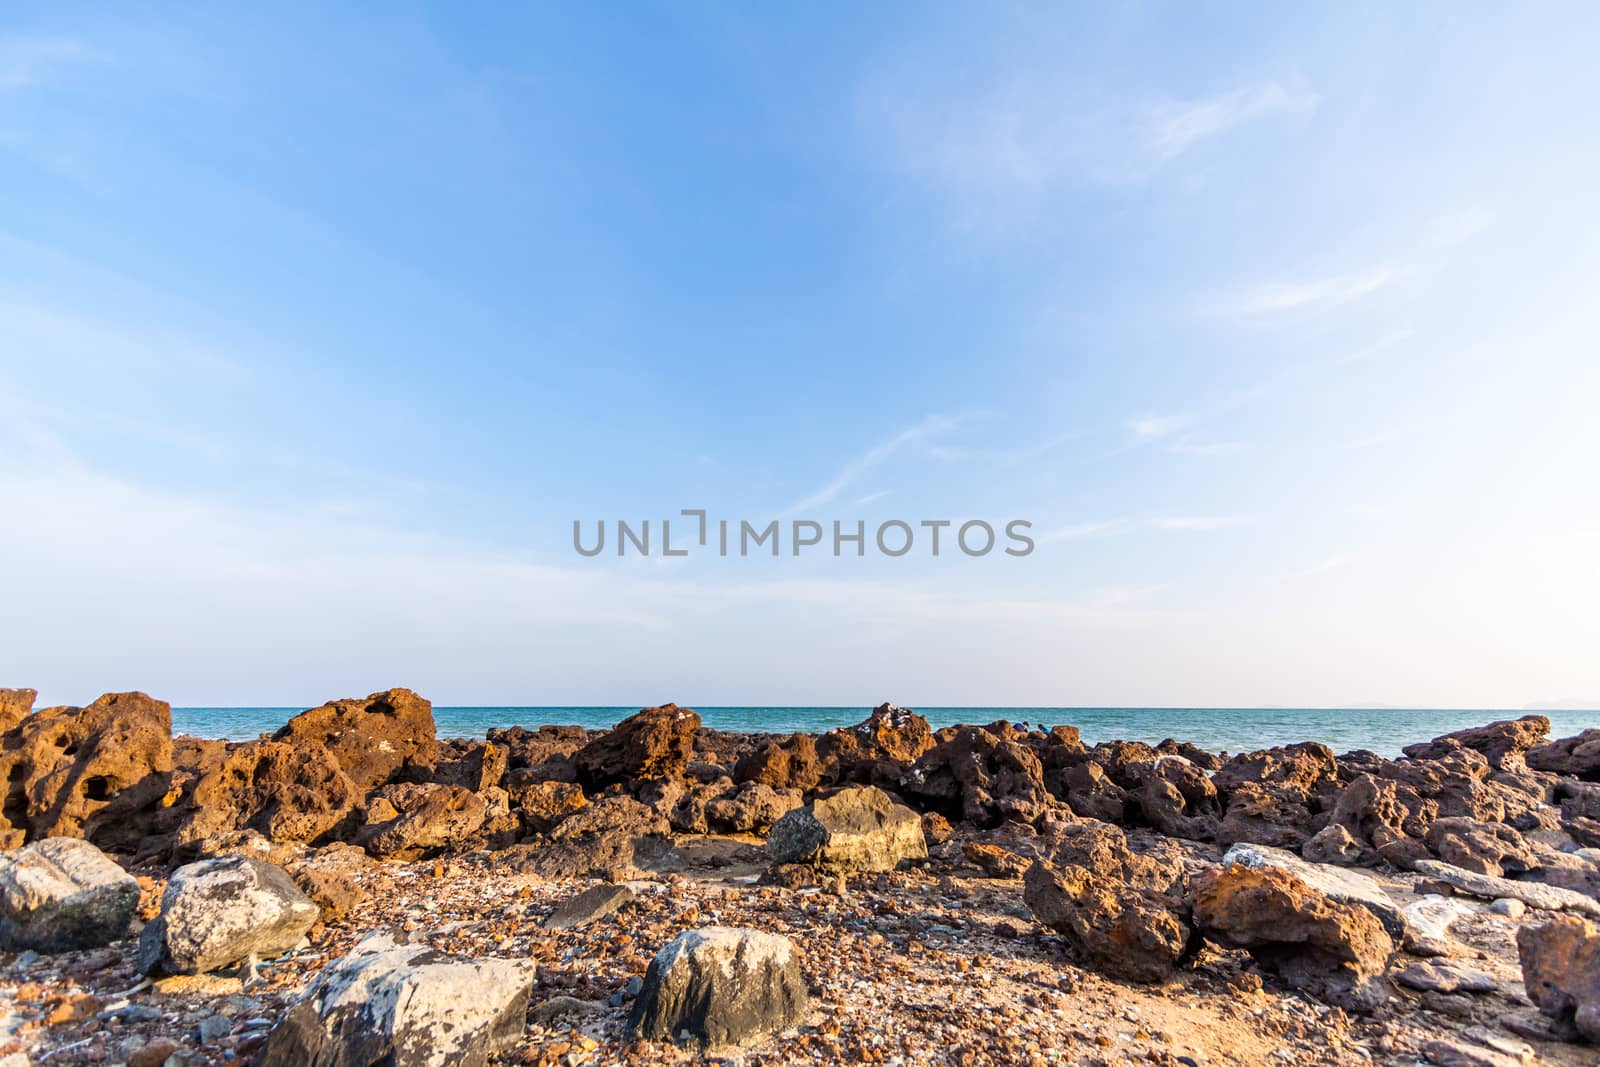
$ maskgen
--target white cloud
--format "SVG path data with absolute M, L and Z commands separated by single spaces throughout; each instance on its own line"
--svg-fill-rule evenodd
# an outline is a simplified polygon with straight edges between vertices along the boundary
M 1145 415 L 1129 421 L 1128 427 L 1136 437 L 1142 440 L 1157 440 L 1167 437 L 1191 424 L 1193 420 L 1192 416 L 1182 415 L 1159 416 L 1155 415 Z
M 1306 90 L 1286 88 L 1274 80 L 1242 87 L 1208 97 L 1188 100 L 1170 100 L 1151 107 L 1146 118 L 1148 150 L 1154 159 L 1163 163 L 1174 159 L 1202 141 L 1222 134 L 1243 124 L 1278 115 L 1307 114 L 1315 110 L 1321 101 L 1317 95 Z
M 1364 270 L 1309 279 L 1285 280 L 1269 280 L 1251 285 L 1236 295 L 1222 302 L 1218 310 L 1231 317 L 1262 318 L 1297 312 L 1323 311 L 1351 303 L 1377 292 L 1401 278 L 1408 272 L 1395 264 L 1381 264 Z
M 960 417 L 930 414 L 916 425 L 902 431 L 868 450 L 845 465 L 834 479 L 803 499 L 784 509 L 780 514 L 785 516 L 805 512 L 833 501 L 846 488 L 864 474 L 907 446 L 950 431 L 961 423 Z

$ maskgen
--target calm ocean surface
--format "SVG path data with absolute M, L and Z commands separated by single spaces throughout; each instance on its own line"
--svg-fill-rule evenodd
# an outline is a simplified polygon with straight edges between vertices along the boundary
M 983 724 L 999 719 L 1048 726 L 1067 724 L 1078 726 L 1087 743 L 1116 739 L 1155 743 L 1169 737 L 1189 741 L 1212 751 L 1237 752 L 1305 740 L 1323 741 L 1339 752 L 1367 748 L 1392 757 L 1404 746 L 1463 728 L 1528 713 L 1506 710 L 1341 709 L 1038 708 L 952 707 L 916 709 L 936 727 L 958 723 Z M 631 707 L 442 707 L 433 708 L 439 734 L 446 737 L 482 737 L 490 727 L 511 725 L 576 724 L 591 728 L 607 727 L 639 709 Z M 738 732 L 818 732 L 862 721 L 871 709 L 864 707 L 697 707 L 706 726 Z M 278 728 L 301 708 L 174 708 L 174 732 L 214 738 L 251 739 Z M 1552 737 L 1563 737 L 1600 725 L 1600 711 L 1540 712 L 1552 720 Z

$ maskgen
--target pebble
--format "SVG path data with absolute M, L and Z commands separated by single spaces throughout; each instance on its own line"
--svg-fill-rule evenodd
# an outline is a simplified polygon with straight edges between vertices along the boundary
M 1493 902 L 1489 907 L 1490 912 L 1514 920 L 1520 920 L 1526 913 L 1527 907 L 1523 901 L 1510 898 L 1502 898 Z

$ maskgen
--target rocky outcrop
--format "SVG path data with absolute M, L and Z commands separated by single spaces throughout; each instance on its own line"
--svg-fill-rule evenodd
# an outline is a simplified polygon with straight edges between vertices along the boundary
M 14 847 L 28 841 L 57 836 L 85 838 L 105 848 L 132 852 L 149 832 L 149 812 L 167 793 L 172 769 L 171 706 L 140 693 L 107 694 L 85 708 L 61 707 L 43 709 L 27 716 L 0 739 L 0 781 L 7 791 L 0 803 L 0 846 Z
M 1280 976 L 1287 984 L 1351 1010 L 1371 1010 L 1389 994 L 1381 978 L 1396 947 L 1380 921 L 1364 907 L 1336 902 L 1282 869 L 1254 868 L 1235 863 L 1196 875 L 1192 882 L 1193 920 L 1205 936 L 1230 947 L 1246 949 L 1264 967 Z
M 849 788 L 783 815 L 772 827 L 766 844 L 769 855 L 775 864 L 806 863 L 844 870 L 890 871 L 904 861 L 926 859 L 927 849 L 919 816 L 909 808 L 895 803 L 882 790 L 868 786 Z
M 362 800 L 362 794 L 329 750 L 313 740 L 295 742 L 257 741 L 227 746 L 216 763 L 203 771 L 188 789 L 183 808 L 189 813 L 177 833 L 177 847 L 202 854 L 212 851 L 206 843 L 221 836 L 243 830 L 255 830 L 273 842 L 316 842 L 340 829 Z
M 1440 860 L 1462 869 L 1496 877 L 1533 870 L 1538 864 L 1528 843 L 1516 830 L 1503 824 L 1479 822 L 1468 818 L 1453 817 L 1436 820 L 1427 832 L 1426 841 L 1429 848 Z
M 489 812 L 486 797 L 460 786 L 431 784 L 393 784 L 378 790 L 369 798 L 363 813 L 365 825 L 355 839 L 374 857 L 413 860 L 433 855 L 470 840 L 484 824 Z
M 422 781 L 430 777 L 438 761 L 438 747 L 431 704 L 410 690 L 396 688 L 361 699 L 336 700 L 297 715 L 273 735 L 273 740 L 297 745 L 310 741 L 324 746 L 335 758 L 346 775 L 363 793 L 400 780 Z
M 766 833 L 783 816 L 803 805 L 803 795 L 799 789 L 775 789 L 761 783 L 747 783 L 721 793 L 705 805 L 705 815 L 709 827 L 719 832 L 734 833 Z
M 654 1041 L 685 1041 L 704 1048 L 734 1046 L 799 1023 L 810 1002 L 799 951 L 786 937 L 757 930 L 710 927 L 680 934 L 659 951 L 647 969 L 643 985 L 627 1021 L 629 1036 Z
M 455 785 L 476 792 L 501 786 L 506 776 L 509 764 L 509 749 L 505 746 L 489 742 L 472 740 L 456 740 L 440 742 L 439 759 L 431 780 L 438 784 Z
M 525 771 L 520 770 L 512 773 L 508 790 L 513 810 L 519 813 L 527 830 L 539 833 L 549 832 L 564 819 L 582 810 L 589 803 L 581 787 L 574 783 L 544 780 L 530 780 L 524 777 Z
M 1164 753 L 1138 771 L 1140 783 L 1134 795 L 1139 821 L 1171 836 L 1192 840 L 1207 841 L 1215 839 L 1222 807 L 1217 788 L 1203 769 L 1181 756 Z
M 1009 819 L 1031 823 L 1060 806 L 1044 785 L 1042 764 L 1030 747 L 1018 740 L 1008 724 L 1000 723 L 987 727 L 961 727 L 951 731 L 902 775 L 899 785 L 906 798 L 979 827 L 991 827 Z
M 816 739 L 809 734 L 797 733 L 783 740 L 771 739 L 762 742 L 736 762 L 733 775 L 736 781 L 758 783 L 777 789 L 796 789 L 807 792 L 815 789 L 822 780 L 824 771 L 818 752 Z
M 1470 749 L 1484 756 L 1492 770 L 1517 772 L 1526 770 L 1525 754 L 1544 740 L 1550 729 L 1550 719 L 1540 715 L 1528 715 L 1516 720 L 1505 720 L 1444 735 L 1429 742 L 1407 746 L 1403 751 L 1409 758 L 1438 761 L 1458 749 Z
M 1401 944 L 1407 936 L 1408 921 L 1402 908 L 1374 879 L 1363 873 L 1345 870 L 1304 859 L 1286 851 L 1269 847 L 1240 844 L 1230 848 L 1222 860 L 1225 865 L 1238 864 L 1251 869 L 1271 869 L 1281 871 L 1301 882 L 1317 893 L 1339 903 L 1359 906 L 1371 912 L 1383 925 L 1392 940 Z
M 842 783 L 869 783 L 894 780 L 907 767 L 933 748 L 935 743 L 933 732 L 925 719 L 911 710 L 886 703 L 875 708 L 862 723 L 826 732 L 816 740 L 816 751 L 830 781 Z
M 1113 781 L 1097 761 L 1086 760 L 1060 770 L 1057 774 L 1047 778 L 1047 783 L 1052 793 L 1066 802 L 1074 813 L 1085 818 L 1120 824 L 1126 820 L 1128 793 Z
M 663 706 L 643 709 L 575 752 L 573 762 L 580 781 L 591 790 L 617 783 L 681 777 L 693 755 L 696 736 L 701 724 L 699 715 L 692 710 L 669 704 Z
M 140 939 L 139 966 L 144 973 L 198 974 L 219 970 L 254 958 L 276 956 L 295 947 L 318 918 L 320 912 L 283 869 L 253 859 L 234 856 L 188 864 L 174 872 L 162 897 L 160 915 L 145 926 Z
M 92 844 L 78 839 L 49 838 L 0 855 L 0 947 L 17 952 L 29 949 L 51 953 L 97 948 L 127 935 L 141 895 L 138 882 Z
M 1224 797 L 1224 813 L 1215 835 L 1224 845 L 1242 842 L 1297 849 L 1315 832 L 1314 817 L 1320 805 L 1317 799 L 1337 790 L 1338 765 L 1332 751 L 1322 744 L 1302 743 L 1233 756 L 1210 779 Z
M 1526 762 L 1529 768 L 1573 776 L 1585 781 L 1600 781 L 1600 729 L 1586 729 L 1578 735 L 1535 747 L 1527 753 Z
M 37 697 L 37 691 L 32 689 L 10 688 L 0 688 L 0 735 L 18 726 L 31 712 Z
M 347 955 L 324 969 L 270 1034 L 256 1067 L 483 1067 L 494 1054 L 513 1048 L 523 1032 L 535 967 L 529 962 L 494 959 L 467 960 L 446 955 L 423 944 L 402 944 L 387 932 L 368 935 Z
M 1076 865 L 1056 868 L 1042 860 L 1032 863 L 1024 877 L 1024 901 L 1037 920 L 1061 934 L 1073 951 L 1093 969 L 1116 977 L 1139 982 L 1156 982 L 1166 979 L 1189 950 L 1194 932 L 1170 901 L 1108 873 Z
M 1543 924 L 1522 926 L 1517 933 L 1517 948 L 1527 994 L 1541 1012 L 1555 1020 L 1569 1037 L 1576 1036 L 1600 1045 L 1600 931 L 1593 923 L 1574 916 L 1556 916 Z

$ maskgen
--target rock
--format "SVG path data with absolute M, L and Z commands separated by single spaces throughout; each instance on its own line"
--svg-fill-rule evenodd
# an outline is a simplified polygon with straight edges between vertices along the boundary
M 1527 1061 L 1486 1048 L 1442 1040 L 1436 1039 L 1424 1042 L 1421 1053 L 1432 1063 L 1440 1067 L 1515 1067 Z
M 1223 864 L 1239 864 L 1252 869 L 1276 869 L 1286 872 L 1318 893 L 1340 903 L 1360 906 L 1373 914 L 1383 925 L 1392 940 L 1402 942 L 1406 936 L 1408 922 L 1404 911 L 1374 879 L 1363 873 L 1306 861 L 1286 851 L 1258 845 L 1235 845 L 1224 855 Z
M 431 779 L 434 783 L 459 786 L 473 792 L 478 792 L 501 785 L 508 770 L 509 751 L 506 746 L 475 740 L 455 740 L 440 743 L 439 760 Z
M 1514 921 L 1522 919 L 1526 912 L 1526 906 L 1523 901 L 1509 898 L 1503 898 L 1494 901 L 1489 908 L 1490 912 L 1505 917 Z
M 511 774 L 509 792 L 514 809 L 520 813 L 527 828 L 533 832 L 547 833 L 564 819 L 587 807 L 588 801 L 581 787 L 573 783 L 545 780 L 528 780 L 526 770 L 518 770 Z
M 1461 869 L 1496 877 L 1529 871 L 1538 865 L 1526 840 L 1514 828 L 1498 823 L 1485 823 L 1466 818 L 1453 817 L 1437 819 L 1428 830 L 1425 839 L 1431 851 L 1441 860 Z
M 145 1044 L 128 1057 L 128 1067 L 163 1067 L 173 1056 L 181 1051 L 181 1046 L 176 1042 L 167 1038 L 157 1038 Z
M 1600 1043 L 1600 932 L 1593 923 L 1575 916 L 1561 915 L 1539 925 L 1524 925 L 1517 932 L 1517 947 L 1527 993 L 1541 1012 L 1555 1020 L 1558 1027 L 1572 1031 L 1590 1042 Z
M 1042 764 L 1028 746 L 1014 739 L 1017 733 L 1006 723 L 987 727 L 959 727 L 906 770 L 899 781 L 903 794 L 952 817 L 958 817 L 977 827 L 992 827 L 1009 818 L 1031 824 L 1059 805 L 1044 785 Z
M 577 751 L 573 759 L 579 780 L 591 790 L 619 782 L 681 777 L 693 754 L 696 735 L 702 722 L 695 711 L 668 704 L 641 710 Z
M 1082 817 L 1120 824 L 1126 820 L 1127 791 L 1112 781 L 1098 761 L 1088 760 L 1066 768 L 1058 777 L 1052 791 L 1069 805 L 1073 812 Z
M 962 846 L 962 855 L 965 861 L 981 870 L 989 877 L 1001 879 L 1020 879 L 1031 865 L 1030 860 L 998 846 L 982 842 L 968 842 Z
M 1577 735 L 1532 748 L 1526 755 L 1526 764 L 1533 769 L 1573 776 L 1585 781 L 1600 781 L 1600 729 L 1587 729 Z
M 215 1014 L 207 1017 L 200 1022 L 197 1029 L 198 1036 L 202 1044 L 213 1045 L 218 1043 L 232 1032 L 234 1022 L 228 1016 L 221 1014 Z
M 831 730 L 816 740 L 816 752 L 832 781 L 844 783 L 871 783 L 880 765 L 888 765 L 887 773 L 878 776 L 891 780 L 935 746 L 933 733 L 926 719 L 910 710 L 886 703 L 874 708 L 865 721 L 853 726 Z
M 140 899 L 139 883 L 93 845 L 77 839 L 49 838 L 0 855 L 0 946 L 9 951 L 31 950 L 54 953 L 99 947 L 126 936 Z
M 167 794 L 172 767 L 171 706 L 139 692 L 104 695 L 86 708 L 56 707 L 33 712 L 0 739 L 0 780 L 6 791 L 0 802 L 0 845 L 14 847 L 23 841 L 54 837 L 82 837 L 106 848 L 132 852 L 148 833 L 148 812 Z
M 16 727 L 30 714 L 37 696 L 37 691 L 32 689 L 8 688 L 0 688 L 0 733 L 4 733 Z
M 145 926 L 140 938 L 139 965 L 143 973 L 200 974 L 223 969 L 252 957 L 274 957 L 295 947 L 318 918 L 318 909 L 282 869 L 242 856 L 190 863 L 174 872 L 162 898 L 160 915 Z
M 1193 930 L 1156 895 L 1140 891 L 1126 882 L 1079 865 L 1057 868 L 1038 860 L 1027 871 L 1024 878 L 1024 901 L 1037 920 L 1061 934 L 1079 956 L 1097 970 L 1119 978 L 1141 982 L 1157 982 L 1169 977 L 1189 947 Z
M 708 802 L 705 808 L 705 814 L 712 828 L 722 832 L 735 833 L 765 833 L 781 817 L 803 805 L 803 797 L 799 789 L 775 789 L 760 782 L 749 782 Z
M 682 933 L 662 948 L 648 967 L 641 990 L 627 1020 L 629 1038 L 663 1041 L 686 1039 L 704 1048 L 736 1045 L 798 1023 L 807 1009 L 808 994 L 798 949 L 784 936 L 750 929 L 711 927 Z
M 438 761 L 438 747 L 431 704 L 410 690 L 396 688 L 361 699 L 336 700 L 297 715 L 273 735 L 273 740 L 295 744 L 309 740 L 324 746 L 334 756 L 345 773 L 363 793 L 402 779 L 427 780 Z
M 1491 900 L 1510 898 L 1520 900 L 1532 907 L 1550 911 L 1571 911 L 1600 917 L 1600 901 L 1575 891 L 1542 884 L 1516 881 L 1465 871 L 1438 861 L 1426 860 L 1416 864 L 1417 870 L 1462 891 Z
M 1394 951 L 1394 943 L 1377 917 L 1365 907 L 1336 901 L 1279 867 L 1254 868 L 1232 861 L 1226 866 L 1201 872 L 1192 879 L 1193 921 L 1206 936 L 1229 946 L 1248 950 L 1257 961 L 1292 985 L 1350 1010 L 1371 1010 L 1389 994 L 1381 978 Z
M 1090 820 L 1062 826 L 1041 841 L 1036 850 L 1039 856 L 1055 867 L 1079 866 L 1129 884 L 1140 892 L 1165 898 L 1175 904 L 1185 896 L 1187 885 L 1183 853 L 1175 843 L 1159 838 L 1135 849 L 1129 835 L 1117 826 Z
M 1461 901 L 1440 895 L 1429 894 L 1403 908 L 1408 927 L 1401 946 L 1414 955 L 1429 957 L 1446 957 L 1466 954 L 1466 948 L 1450 934 L 1450 926 L 1458 920 L 1471 914 L 1473 909 Z
M 321 920 L 328 922 L 338 921 L 357 911 L 369 899 L 369 895 L 349 873 L 310 863 L 298 863 L 287 869 L 295 883 L 318 908 Z
M 1497 980 L 1486 972 L 1450 962 L 1440 963 L 1418 961 L 1406 965 L 1395 973 L 1394 978 L 1397 983 L 1413 990 L 1445 993 L 1460 992 L 1479 994 L 1494 992 L 1500 988 Z
M 582 835 L 545 844 L 526 844 L 513 847 L 496 854 L 497 861 L 515 871 L 550 880 L 595 877 L 614 880 L 636 877 L 643 866 L 656 862 L 671 852 L 671 842 L 663 837 L 652 835 L 636 835 L 620 829 Z
M 192 852 L 205 850 L 204 842 L 235 831 L 256 830 L 273 842 L 315 842 L 339 828 L 362 800 L 362 794 L 329 750 L 315 741 L 303 739 L 296 742 L 258 741 L 227 746 L 219 761 L 199 776 L 190 789 L 185 806 L 192 811 L 178 833 L 177 845 Z
M 522 1036 L 534 975 L 533 963 L 496 959 L 467 960 L 445 955 L 424 944 L 400 944 L 389 933 L 368 934 L 349 954 L 326 967 L 270 1033 L 257 1067 L 483 1067 L 492 1055 L 511 1049 Z
M 926 859 L 927 850 L 919 816 L 909 808 L 895 803 L 880 789 L 868 786 L 847 788 L 834 795 L 787 813 L 772 826 L 766 847 L 773 862 L 781 864 L 802 862 L 844 870 L 890 871 L 904 861 Z
M 1162 754 L 1137 774 L 1141 780 L 1135 795 L 1139 820 L 1170 836 L 1193 840 L 1209 841 L 1215 839 L 1222 806 L 1217 790 L 1204 770 L 1179 755 Z
M 1408 746 L 1403 750 L 1406 756 L 1425 760 L 1440 759 L 1461 748 L 1471 749 L 1483 755 L 1494 770 L 1522 771 L 1526 769 L 1525 754 L 1543 741 L 1550 731 L 1550 720 L 1543 715 L 1528 715 L 1516 720 L 1505 720 L 1444 735 L 1429 742 Z
M 1315 834 L 1302 846 L 1302 855 L 1307 861 L 1344 866 L 1352 866 L 1359 862 L 1363 854 L 1362 846 L 1343 825 L 1332 823 Z
M 483 825 L 489 813 L 485 798 L 460 786 L 429 784 L 392 784 L 379 790 L 368 800 L 367 824 L 355 839 L 374 857 L 413 860 L 427 857 L 469 840 Z
M 943 844 L 950 839 L 954 831 L 948 820 L 943 816 L 935 812 L 928 812 L 921 816 L 922 827 L 926 843 L 935 846 Z
M 542 924 L 547 929 L 562 930 L 581 927 L 620 910 L 634 899 L 636 893 L 626 885 L 598 885 L 574 895 L 562 902 Z
M 805 793 L 815 789 L 823 778 L 823 767 L 818 753 L 816 740 L 809 734 L 797 733 L 784 740 L 767 740 L 737 761 L 732 777 L 738 782 L 756 782 L 777 789 L 798 789 Z

